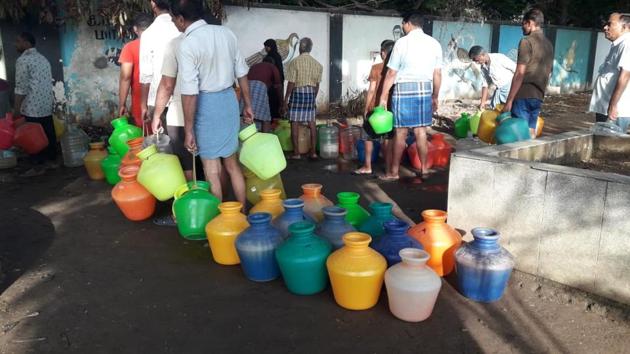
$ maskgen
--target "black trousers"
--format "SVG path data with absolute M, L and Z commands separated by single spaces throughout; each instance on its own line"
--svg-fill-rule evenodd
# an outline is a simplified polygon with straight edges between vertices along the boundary
M 608 120 L 608 116 L 607 115 L 599 114 L 601 113 L 596 113 L 595 118 L 596 118 L 596 122 L 606 122 Z
M 43 128 L 49 142 L 48 146 L 43 150 L 36 154 L 31 156 L 33 163 L 38 164 L 42 164 L 47 161 L 56 161 L 57 153 L 57 142 L 55 130 L 52 116 L 40 117 L 29 117 L 25 116 L 26 121 L 28 122 L 40 124 Z

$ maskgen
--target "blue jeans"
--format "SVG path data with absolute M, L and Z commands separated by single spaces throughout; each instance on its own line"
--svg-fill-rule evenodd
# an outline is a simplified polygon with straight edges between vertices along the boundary
M 534 98 L 527 98 L 523 99 L 515 99 L 513 103 L 511 112 L 512 116 L 518 117 L 527 120 L 529 128 L 536 129 L 537 119 L 540 113 L 542 104 L 542 100 Z

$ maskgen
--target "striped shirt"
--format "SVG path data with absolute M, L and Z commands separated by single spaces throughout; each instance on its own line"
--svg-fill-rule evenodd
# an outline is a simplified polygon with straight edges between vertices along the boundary
M 287 71 L 286 80 L 294 83 L 296 88 L 298 87 L 311 86 L 315 87 L 321 82 L 323 66 L 308 53 L 302 53 L 288 64 L 286 71 Z

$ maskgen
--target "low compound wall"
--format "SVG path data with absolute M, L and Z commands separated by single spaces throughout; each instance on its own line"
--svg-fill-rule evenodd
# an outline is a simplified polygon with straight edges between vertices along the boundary
M 565 133 L 532 141 L 488 147 L 453 154 L 451 162 L 448 201 L 449 224 L 466 232 L 465 239 L 471 239 L 470 231 L 473 227 L 486 226 L 496 228 L 502 235 L 501 244 L 516 256 L 518 269 L 630 305 L 630 202 L 630 177 L 617 174 L 586 170 L 558 165 L 588 159 L 600 149 L 619 149 L 612 138 L 597 137 L 585 131 Z M 630 139 L 625 139 L 623 146 L 630 146 Z

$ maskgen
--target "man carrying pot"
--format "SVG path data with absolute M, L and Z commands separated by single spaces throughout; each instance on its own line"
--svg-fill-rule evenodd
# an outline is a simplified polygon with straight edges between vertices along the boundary
M 427 127 L 432 126 L 432 113 L 438 109 L 438 98 L 441 82 L 441 70 L 443 57 L 441 45 L 438 41 L 423 32 L 422 28 L 423 20 L 419 13 L 410 13 L 403 17 L 402 26 L 405 36 L 396 41 L 387 65 L 388 69 L 383 86 L 379 101 L 381 106 L 387 107 L 390 90 L 393 86 L 391 105 L 394 116 L 395 138 L 390 172 L 378 178 L 388 181 L 398 180 L 400 161 L 405 146 L 408 129 L 412 130 L 416 138 L 417 146 L 422 165 L 422 178 L 427 178 L 429 174 L 427 167 L 428 144 L 427 139 Z
M 172 2 L 171 13 L 176 27 L 184 34 L 177 52 L 178 75 L 184 119 L 185 147 L 191 152 L 198 152 L 201 157 L 206 178 L 211 184 L 211 191 L 218 199 L 223 200 L 223 193 L 220 176 L 223 169 L 227 170 L 236 199 L 246 206 L 245 182 L 237 157 L 240 122 L 239 106 L 233 87 L 234 79 L 238 79 L 245 107 L 243 113 L 246 124 L 253 123 L 253 116 L 247 76 L 249 69 L 239 50 L 236 37 L 232 31 L 223 26 L 209 25 L 201 17 L 203 13 L 203 0 L 180 0 Z

